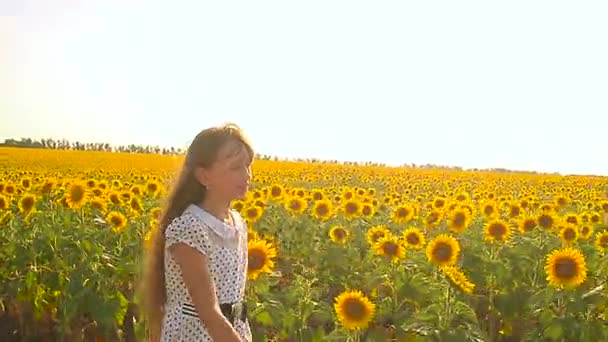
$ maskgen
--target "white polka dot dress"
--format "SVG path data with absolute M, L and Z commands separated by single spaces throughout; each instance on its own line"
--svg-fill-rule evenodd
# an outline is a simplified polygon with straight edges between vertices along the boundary
M 212 341 L 203 323 L 196 315 L 194 307 L 187 288 L 183 280 L 179 266 L 173 259 L 168 250 L 170 245 L 180 242 L 184 243 L 207 255 L 212 278 L 214 282 L 219 304 L 240 302 L 244 301 L 244 296 L 247 271 L 247 228 L 237 211 L 231 211 L 235 228 L 221 221 L 196 205 L 190 205 L 183 214 L 172 221 L 167 227 L 165 233 L 165 278 L 167 297 L 162 332 L 162 341 L 198 342 L 203 341 Z M 244 341 L 251 341 L 251 332 L 248 320 L 243 321 L 237 318 L 234 323 L 234 327 Z

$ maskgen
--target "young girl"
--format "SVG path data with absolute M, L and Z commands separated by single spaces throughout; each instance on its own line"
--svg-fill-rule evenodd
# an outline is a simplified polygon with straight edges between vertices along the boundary
M 244 294 L 247 271 L 247 228 L 237 211 L 231 210 L 231 202 L 246 195 L 251 177 L 251 165 L 254 153 L 248 140 L 238 126 L 230 123 L 222 126 L 205 129 L 197 135 L 188 150 L 181 175 L 169 198 L 167 206 L 162 215 L 159 227 L 154 235 L 144 284 L 151 337 L 153 341 L 251 341 L 251 333 L 244 303 Z

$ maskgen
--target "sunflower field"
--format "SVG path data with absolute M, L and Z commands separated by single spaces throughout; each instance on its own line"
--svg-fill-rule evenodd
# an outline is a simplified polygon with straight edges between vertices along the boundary
M 247 199 L 232 204 L 249 223 L 249 262 L 247 296 L 250 324 L 257 341 L 608 341 L 608 178 L 592 177 L 384 167 L 260 160 L 253 163 L 254 181 Z M 181 165 L 182 157 L 141 154 L 0 148 L 0 155 L 6 156 L 0 170 L 0 341 L 145 341 L 146 322 L 138 308 L 138 289 L 143 257 L 163 206 L 163 200 Z

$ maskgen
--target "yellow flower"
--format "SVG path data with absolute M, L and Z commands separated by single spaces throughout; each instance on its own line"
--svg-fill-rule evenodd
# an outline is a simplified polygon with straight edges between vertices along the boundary
M 366 239 L 371 246 L 375 245 L 379 240 L 385 236 L 390 235 L 391 233 L 389 229 L 385 226 L 383 225 L 379 225 L 371 228 L 367 231 L 366 235 Z
M 76 181 L 69 185 L 68 191 L 66 195 L 66 202 L 69 208 L 76 209 L 80 208 L 87 202 L 88 198 L 88 191 L 86 185 L 79 181 Z
M 331 201 L 324 199 L 320 200 L 317 200 L 314 204 L 312 210 L 312 215 L 317 219 L 322 221 L 326 221 L 327 220 L 333 216 L 333 207 Z
M 406 223 L 413 219 L 413 218 L 415 214 L 415 209 L 410 205 L 401 205 L 396 208 L 393 211 L 391 215 L 391 220 L 396 223 Z
M 18 205 L 20 211 L 23 215 L 27 215 L 31 213 L 31 212 L 35 210 L 36 199 L 35 195 L 31 194 L 24 194 L 20 199 Z
M 582 253 L 578 250 L 571 247 L 567 247 L 560 250 L 553 250 L 547 257 L 545 269 L 547 276 L 547 280 L 552 287 L 571 289 L 575 288 L 582 284 L 587 279 L 587 271 L 585 259 Z
M 334 242 L 340 244 L 345 244 L 348 239 L 350 235 L 349 231 L 344 228 L 345 227 L 339 226 L 335 226 L 330 229 L 329 234 L 330 239 Z
M 469 213 L 466 209 L 456 209 L 449 213 L 448 222 L 449 227 L 452 231 L 461 233 L 467 230 L 471 220 Z
M 273 259 L 278 255 L 275 247 L 271 243 L 261 239 L 256 240 L 252 240 L 248 242 L 248 267 L 247 274 L 249 279 L 256 279 L 263 273 L 271 273 L 275 266 Z
M 127 223 L 127 219 L 126 218 L 122 213 L 114 211 L 111 211 L 106 217 L 106 222 L 109 223 L 112 228 L 113 231 L 117 233 L 122 233 L 126 227 Z
M 420 229 L 413 227 L 406 229 L 403 233 L 403 237 L 404 243 L 407 248 L 417 250 L 421 249 L 425 246 L 426 242 L 424 233 Z
M 508 223 L 500 219 L 496 219 L 491 221 L 485 225 L 484 236 L 485 234 L 485 239 L 494 242 L 504 242 L 508 241 L 511 237 L 511 228 Z
M 376 305 L 367 298 L 361 291 L 355 290 L 342 292 L 335 300 L 334 307 L 338 320 L 345 329 L 350 330 L 358 330 L 365 329 L 369 324 L 375 315 Z
M 448 265 L 441 268 L 441 269 L 451 283 L 465 293 L 470 294 L 472 293 L 475 287 L 475 284 L 469 281 L 465 274 L 455 266 Z
M 373 247 L 377 255 L 381 255 L 387 257 L 393 262 L 397 262 L 405 258 L 405 249 L 404 247 L 397 237 L 390 235 L 385 235 L 384 237 L 380 238 L 376 244 L 375 243 Z
M 429 261 L 434 264 L 441 267 L 455 264 L 460 254 L 460 245 L 454 237 L 446 234 L 440 234 L 429 242 L 426 248 L 426 254 Z

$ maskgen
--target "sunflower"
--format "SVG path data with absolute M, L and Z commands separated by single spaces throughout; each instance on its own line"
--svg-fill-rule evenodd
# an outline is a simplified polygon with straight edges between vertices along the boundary
M 106 217 L 106 222 L 108 222 L 111 226 L 113 231 L 117 233 L 122 233 L 126 227 L 127 223 L 127 220 L 125 216 L 121 213 L 116 211 L 111 211 Z
M 86 186 L 90 189 L 94 188 L 95 186 L 96 188 L 97 183 L 94 179 L 90 179 L 86 181 Z
M 73 209 L 77 209 L 83 206 L 87 202 L 88 198 L 88 192 L 86 186 L 81 182 L 77 181 L 69 185 L 68 190 L 66 196 L 66 201 L 69 207 Z
M 406 204 L 402 205 L 401 205 L 394 209 L 391 215 L 391 220 L 396 223 L 406 223 L 413 219 L 415 212 L 414 208 L 410 205 Z
M 361 211 L 362 207 L 361 202 L 354 198 L 350 198 L 352 199 L 347 199 L 343 202 L 342 206 L 342 210 L 344 214 L 344 216 L 348 219 L 352 219 L 361 215 Z
M 9 183 L 5 185 L 4 189 L 4 193 L 6 193 L 8 195 L 14 195 L 16 192 L 16 188 L 14 184 L 10 183 Z
M 388 258 L 393 262 L 397 262 L 405 258 L 405 249 L 399 238 L 392 235 L 386 235 L 379 239 L 377 243 L 373 245 L 373 249 L 374 249 L 377 255 L 382 255 Z
M 472 293 L 475 287 L 475 284 L 471 282 L 465 274 L 455 266 L 448 265 L 441 268 L 442 271 L 446 277 L 450 282 L 452 284 L 465 293 L 470 294 Z
M 555 218 L 549 213 L 544 212 L 546 213 L 543 213 L 537 217 L 537 226 L 547 230 L 551 229 L 555 223 Z
M 571 289 L 575 288 L 582 284 L 587 279 L 587 270 L 584 255 L 578 250 L 571 247 L 567 247 L 562 249 L 553 251 L 547 256 L 545 269 L 547 277 L 547 280 L 553 287 Z
M 270 196 L 271 198 L 276 200 L 282 198 L 282 197 L 284 193 L 284 189 L 282 185 L 278 184 L 273 184 L 270 188 Z
M 243 211 L 246 205 L 245 201 L 241 200 L 236 200 L 232 202 L 232 209 L 233 209 L 240 213 L 243 213 Z
M 482 205 L 482 211 L 484 215 L 488 218 L 490 218 L 496 216 L 499 212 L 497 208 L 496 203 L 492 201 L 488 201 Z
M 333 216 L 333 207 L 331 201 L 325 199 L 321 200 L 315 201 L 312 209 L 312 215 L 317 219 L 322 221 L 326 221 L 327 220 Z
M 32 182 L 31 178 L 27 177 L 26 178 L 22 178 L 20 182 L 20 185 L 23 190 L 30 190 L 31 186 L 32 186 Z
M 141 201 L 140 198 L 136 197 L 132 197 L 130 201 L 129 200 L 129 205 L 130 209 L 133 213 L 137 215 L 143 212 L 143 206 Z
M 105 212 L 107 209 L 107 203 L 104 199 L 100 198 L 94 198 L 91 202 L 91 207 L 98 210 L 102 212 Z
M 245 220 L 249 223 L 251 224 L 256 222 L 262 217 L 263 211 L 262 207 L 261 207 L 257 205 L 250 205 L 243 210 Z
M 161 186 L 159 182 L 155 181 L 149 181 L 146 185 L 145 187 L 146 191 L 147 194 L 153 197 L 155 197 L 159 195 L 161 191 Z
M 150 215 L 153 220 L 160 221 L 162 213 L 162 209 L 159 207 L 155 207 L 150 210 Z
M 444 209 L 447 203 L 447 202 L 446 198 L 442 197 L 437 197 L 433 200 L 432 204 L 432 207 L 433 209 L 442 210 Z
M 275 266 L 274 259 L 277 255 L 277 251 L 271 243 L 262 239 L 248 241 L 248 267 L 247 274 L 249 279 L 256 279 L 263 273 L 271 273 Z
M 595 212 L 596 213 L 592 213 L 589 217 L 589 221 L 593 224 L 599 224 L 601 221 L 601 215 L 599 213 Z
M 456 209 L 449 213 L 448 219 L 448 223 L 450 230 L 461 233 L 467 230 L 470 223 L 471 217 L 470 219 L 469 212 L 465 209 Z
M 423 248 L 426 244 L 425 236 L 423 232 L 419 229 L 414 227 L 410 227 L 404 231 L 402 235 L 405 247 L 411 249 L 418 250 Z
M 338 320 L 345 329 L 350 330 L 358 330 L 365 329 L 374 317 L 376 309 L 376 305 L 367 298 L 361 291 L 355 290 L 350 290 L 342 293 L 338 296 L 335 299 L 334 307 Z
M 366 239 L 371 246 L 375 245 L 379 240 L 380 239 L 386 236 L 391 234 L 390 230 L 385 226 L 383 225 L 378 225 L 369 229 L 366 234 Z
M 424 219 L 425 226 L 428 228 L 433 228 L 435 227 L 442 221 L 443 217 L 443 213 L 440 211 L 436 210 L 432 210 L 432 211 L 428 213 Z
M 536 228 L 537 226 L 537 219 L 533 217 L 526 217 L 518 221 L 519 222 L 518 227 L 520 232 L 523 234 L 530 232 Z
M 522 209 L 519 205 L 515 204 L 510 204 L 508 209 L 509 211 L 508 215 L 510 219 L 511 218 L 516 218 L 520 216 Z
M 508 241 L 511 237 L 511 228 L 508 223 L 500 219 L 496 219 L 489 222 L 485 225 L 484 235 L 486 240 L 504 242 Z
M 593 226 L 588 224 L 585 224 L 579 227 L 579 238 L 586 240 L 587 240 L 592 236 L 594 232 L 594 228 Z
M 302 198 L 294 196 L 292 196 L 286 200 L 285 205 L 286 208 L 291 214 L 296 215 L 302 214 L 306 210 L 308 205 L 306 201 Z
M 4 196 L 0 194 L 0 211 L 8 209 L 9 205 L 9 201 L 8 201 L 7 197 Z
M 362 204 L 361 213 L 365 218 L 372 218 L 375 214 L 375 209 L 374 205 L 370 202 L 366 202 Z
M 441 234 L 430 241 L 427 245 L 426 250 L 426 254 L 429 261 L 434 264 L 441 267 L 455 264 L 460 254 L 460 245 L 454 237 L 446 234 Z
M 343 227 L 341 226 L 335 226 L 330 229 L 329 234 L 330 239 L 335 243 L 341 244 L 345 244 L 348 239 L 350 235 L 349 231 Z
M 311 194 L 312 200 L 315 201 L 320 201 L 326 199 L 326 195 L 324 193 L 322 189 L 314 189 Z
M 604 231 L 596 234 L 596 238 L 595 245 L 597 250 L 601 253 L 605 253 L 608 248 L 608 231 Z
M 559 234 L 560 238 L 564 244 L 568 244 L 566 245 L 573 244 L 578 239 L 579 235 L 578 230 L 575 226 L 570 225 L 566 225 L 560 230 Z
M 36 199 L 35 195 L 27 193 L 20 198 L 18 205 L 20 211 L 23 215 L 27 215 L 31 213 L 31 212 L 35 210 Z

